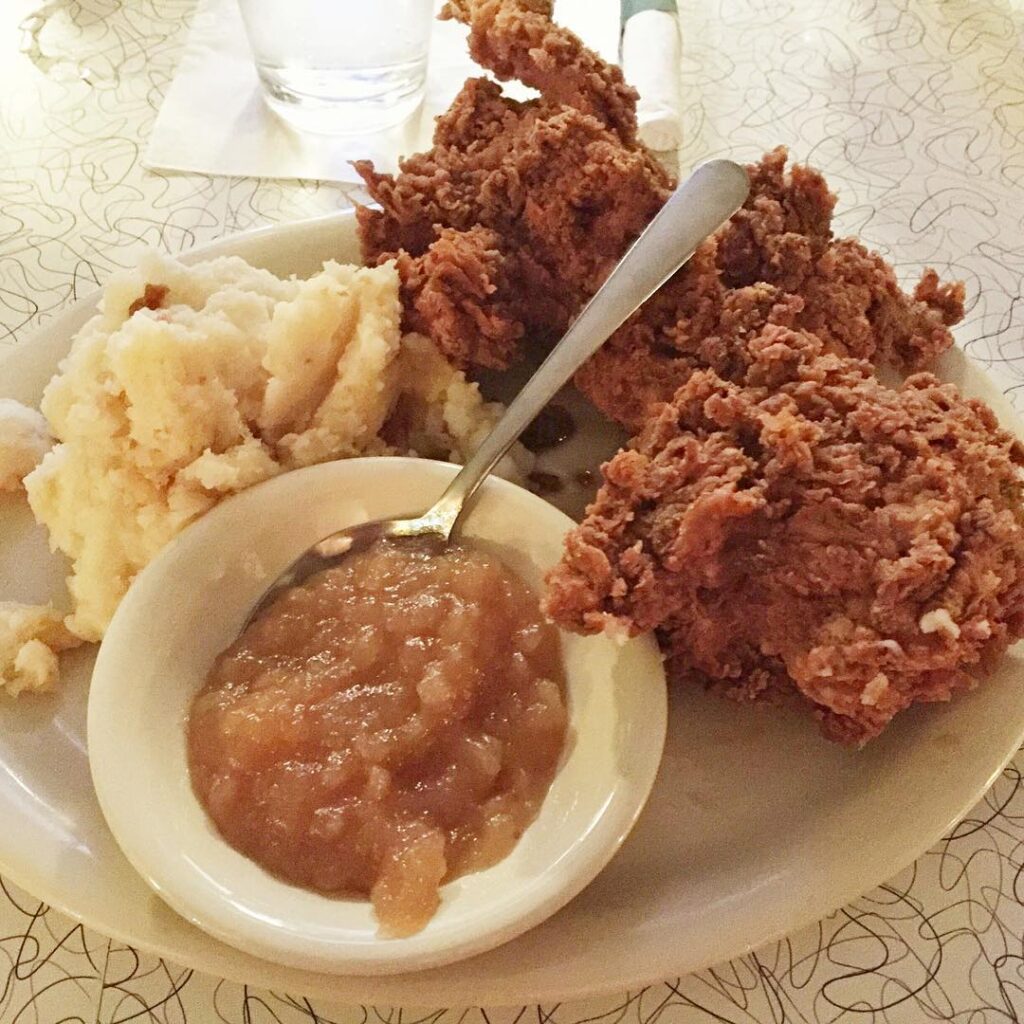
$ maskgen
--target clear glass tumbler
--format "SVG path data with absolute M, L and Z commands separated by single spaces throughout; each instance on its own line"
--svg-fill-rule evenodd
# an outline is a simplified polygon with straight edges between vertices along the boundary
M 238 0 L 267 104 L 284 118 L 300 129 L 324 133 L 368 133 L 403 122 L 416 110 L 424 95 L 433 0 Z

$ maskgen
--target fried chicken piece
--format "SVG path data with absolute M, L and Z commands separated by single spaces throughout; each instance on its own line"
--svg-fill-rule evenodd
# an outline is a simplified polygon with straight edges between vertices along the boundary
M 470 27 L 469 47 L 471 55 L 478 64 L 492 70 L 500 80 L 516 79 L 536 89 L 550 101 L 593 115 L 629 145 L 635 144 L 637 135 L 636 102 L 639 94 L 625 83 L 620 69 L 603 61 L 585 46 L 575 34 L 552 22 L 553 3 L 549 0 L 448 0 L 439 17 L 461 21 Z
M 900 290 L 891 266 L 853 238 L 833 239 L 830 225 L 835 199 L 819 172 L 797 165 L 786 174 L 787 151 L 781 146 L 750 167 L 751 194 L 742 208 L 666 287 L 614 336 L 577 375 L 576 384 L 605 414 L 633 430 L 639 430 L 651 405 L 668 400 L 694 369 L 708 366 L 727 379 L 740 380 L 748 362 L 742 352 L 744 338 L 767 322 L 791 326 L 817 334 L 832 352 L 904 368 L 920 368 L 953 344 L 949 328 L 963 317 L 963 283 L 941 285 L 934 270 L 927 270 L 911 297 Z
M 545 609 L 561 626 L 591 633 L 615 623 L 633 633 L 656 628 L 671 679 L 709 683 L 740 699 L 757 700 L 794 696 L 813 710 L 828 738 L 858 745 L 877 735 L 897 712 L 916 702 L 944 700 L 977 684 L 979 672 L 1024 632 L 1024 516 L 1021 509 L 1023 449 L 1013 437 L 1000 429 L 991 410 L 924 372 L 910 377 L 898 391 L 881 385 L 869 364 L 827 352 L 820 338 L 770 323 L 746 341 L 750 357 L 741 383 L 728 382 L 710 370 L 696 370 L 631 443 L 604 467 L 605 482 L 582 524 L 567 539 L 564 559 L 549 575 Z
M 542 89 L 542 97 L 522 104 L 503 96 L 499 85 L 486 79 L 469 79 L 447 112 L 437 120 L 432 149 L 401 161 L 398 176 L 377 173 L 367 160 L 355 164 L 379 210 L 360 208 L 357 213 L 364 260 L 369 263 L 398 258 L 409 327 L 429 334 L 446 355 L 460 366 L 506 367 L 514 356 L 515 340 L 527 332 L 541 339 L 558 336 L 632 241 L 660 208 L 673 186 L 668 174 L 635 138 L 635 94 L 622 84 L 621 73 L 585 49 L 576 37 L 551 24 L 546 3 L 470 0 L 450 6 L 450 15 L 469 20 L 475 55 L 502 75 L 511 69 Z M 455 233 L 486 232 L 461 240 Z M 472 316 L 452 316 L 470 306 Z

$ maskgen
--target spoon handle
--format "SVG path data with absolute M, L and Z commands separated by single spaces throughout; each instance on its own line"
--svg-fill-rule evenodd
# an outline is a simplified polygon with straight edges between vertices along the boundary
M 615 267 L 510 406 L 426 517 L 450 533 L 467 501 L 505 453 L 548 402 L 606 339 L 692 256 L 698 245 L 740 207 L 750 191 L 746 171 L 737 164 L 720 158 L 701 165 L 673 194 Z

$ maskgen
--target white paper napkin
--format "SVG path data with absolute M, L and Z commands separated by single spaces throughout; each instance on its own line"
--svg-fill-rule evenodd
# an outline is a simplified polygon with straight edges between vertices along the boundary
M 621 49 L 621 63 L 625 77 L 640 93 L 637 109 L 640 137 L 645 144 L 657 151 L 674 150 L 681 143 L 680 46 L 679 20 L 677 14 L 654 9 L 641 11 L 629 17 L 624 26 Z
M 398 157 L 430 147 L 434 116 L 446 110 L 467 77 L 482 73 L 467 53 L 465 27 L 453 22 L 435 22 L 431 40 L 426 96 L 420 115 L 403 126 L 370 136 L 323 136 L 294 131 L 263 104 L 237 0 L 200 0 L 181 61 L 158 115 L 143 161 L 148 168 L 219 175 L 359 182 L 348 161 L 363 158 L 372 158 L 380 169 L 395 170 Z M 616 61 L 619 47 L 619 0 L 556 0 L 556 19 L 578 34 L 607 60 Z M 529 95 L 510 82 L 505 90 L 513 95 Z

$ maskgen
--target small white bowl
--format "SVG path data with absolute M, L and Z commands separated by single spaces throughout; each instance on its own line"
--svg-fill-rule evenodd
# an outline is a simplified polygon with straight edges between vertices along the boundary
M 495 866 L 443 885 L 441 907 L 422 932 L 402 939 L 381 939 L 368 901 L 326 897 L 280 881 L 226 844 L 193 794 L 189 778 L 184 725 L 191 698 L 202 684 L 216 655 L 234 639 L 260 593 L 299 552 L 332 531 L 362 520 L 409 514 L 432 504 L 456 471 L 448 464 L 413 459 L 377 458 L 334 462 L 283 475 L 228 499 L 189 527 L 137 577 L 113 619 L 96 661 L 88 707 L 88 755 L 98 800 L 112 832 L 133 866 L 172 908 L 208 933 L 249 952 L 294 967 L 334 973 L 390 973 L 438 966 L 498 946 L 547 918 L 583 889 L 609 861 L 632 827 L 655 781 L 665 736 L 667 707 L 662 665 L 654 640 L 645 636 L 620 645 L 603 637 L 562 636 L 571 726 L 566 752 L 538 817 L 508 856 Z M 570 519 L 540 498 L 503 480 L 490 478 L 465 523 L 463 533 L 496 547 L 512 567 L 538 590 L 544 571 L 558 560 Z

